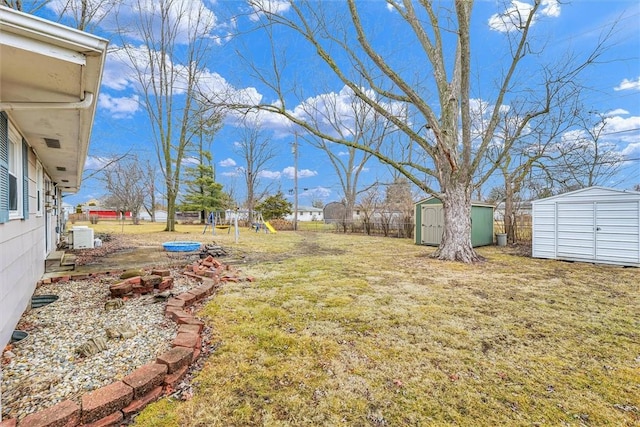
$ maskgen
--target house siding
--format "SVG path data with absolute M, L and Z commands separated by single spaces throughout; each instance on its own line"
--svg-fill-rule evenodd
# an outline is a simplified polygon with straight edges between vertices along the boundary
M 46 253 L 45 242 L 45 220 L 49 219 L 50 241 L 57 242 L 56 223 L 58 217 L 52 213 L 48 215 L 38 215 L 37 209 L 36 172 L 37 158 L 29 146 L 25 150 L 25 165 L 27 169 L 27 177 L 24 182 L 28 192 L 25 198 L 24 214 L 22 219 L 12 219 L 0 225 L 0 349 L 8 343 L 15 327 L 23 313 L 30 305 L 30 300 L 37 283 L 44 273 Z
M 23 312 L 29 307 L 29 302 L 38 281 L 44 273 L 45 250 L 44 245 L 44 217 L 36 217 L 32 214 L 28 220 L 12 220 L 0 226 L 0 313 L 2 317 L 0 324 L 0 348 L 9 342 L 12 333 Z

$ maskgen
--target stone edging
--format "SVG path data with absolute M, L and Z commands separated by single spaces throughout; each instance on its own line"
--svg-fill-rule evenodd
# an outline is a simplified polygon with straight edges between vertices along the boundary
M 221 282 L 241 280 L 230 267 L 209 256 L 205 259 L 187 266 L 183 274 L 199 281 L 200 285 L 167 300 L 164 314 L 179 325 L 178 330 L 171 349 L 157 356 L 156 361 L 138 368 L 121 380 L 82 395 L 80 405 L 71 400 L 66 400 L 46 409 L 28 415 L 19 422 L 15 418 L 0 421 L 0 427 L 51 427 L 55 426 L 74 427 L 103 427 L 116 426 L 122 421 L 163 396 L 171 393 L 179 382 L 184 378 L 192 364 L 197 360 L 201 353 L 204 322 L 196 318 L 188 309 L 213 294 Z M 170 289 L 173 283 L 169 270 L 152 270 L 152 276 L 159 276 L 163 278 L 154 288 Z M 128 288 L 146 282 L 139 276 L 111 286 L 122 289 L 122 284 L 129 284 Z M 153 292 L 154 286 L 149 290 L 143 286 L 140 293 Z M 242 280 L 254 281 L 250 276 Z M 65 276 L 64 281 L 71 279 Z

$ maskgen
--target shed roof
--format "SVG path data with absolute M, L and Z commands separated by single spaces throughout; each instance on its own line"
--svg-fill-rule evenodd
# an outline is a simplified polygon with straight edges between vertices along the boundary
M 594 195 L 600 195 L 607 194 L 624 196 L 625 195 L 632 197 L 640 199 L 640 192 L 629 190 L 622 190 L 599 186 L 593 186 L 584 188 L 541 199 L 533 200 L 531 204 L 536 204 L 541 202 L 545 202 L 552 201 L 558 199 L 580 195 L 588 195 L 588 193 L 594 193 Z
M 495 205 L 490 203 L 480 201 L 472 200 L 471 203 L 472 206 L 481 206 L 495 208 Z M 431 197 L 424 198 L 414 203 L 414 205 L 417 205 L 428 201 L 434 199 L 440 200 L 440 198 L 435 196 L 429 196 Z

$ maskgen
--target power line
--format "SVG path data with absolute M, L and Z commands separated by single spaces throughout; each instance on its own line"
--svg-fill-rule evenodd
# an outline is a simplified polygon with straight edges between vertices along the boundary
M 604 136 L 616 134 L 630 132 L 640 131 L 640 128 L 633 128 L 635 129 L 631 129 L 616 131 L 612 132 L 602 133 L 601 136 Z

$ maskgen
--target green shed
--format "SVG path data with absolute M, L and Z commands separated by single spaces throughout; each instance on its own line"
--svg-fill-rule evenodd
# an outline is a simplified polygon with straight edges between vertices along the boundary
M 415 226 L 414 235 L 416 244 L 432 246 L 437 246 L 441 243 L 444 227 L 444 218 L 443 205 L 441 200 L 435 197 L 431 197 L 417 202 L 415 205 Z M 494 241 L 493 225 L 494 217 L 494 206 L 487 203 L 472 201 L 471 214 L 471 241 L 473 247 L 492 245 Z

